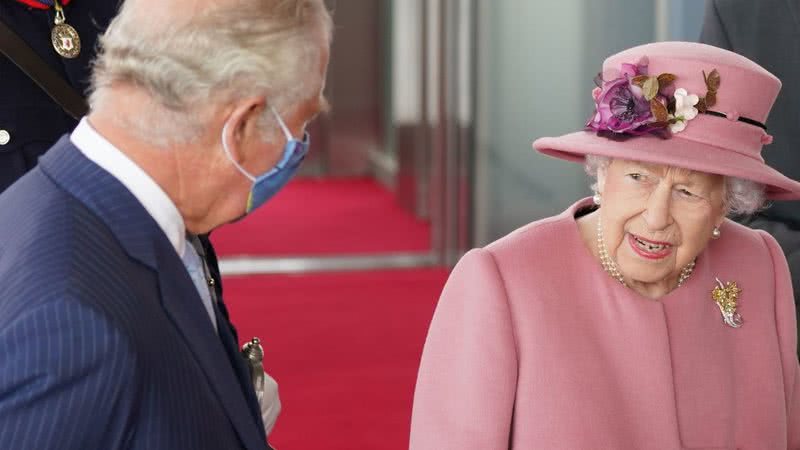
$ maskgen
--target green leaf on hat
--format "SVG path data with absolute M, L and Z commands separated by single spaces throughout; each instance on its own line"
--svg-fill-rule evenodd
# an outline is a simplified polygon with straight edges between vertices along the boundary
M 642 87 L 644 96 L 646 100 L 650 101 L 654 99 L 657 95 L 659 90 L 659 83 L 657 77 L 648 77 L 648 79 L 643 83 Z

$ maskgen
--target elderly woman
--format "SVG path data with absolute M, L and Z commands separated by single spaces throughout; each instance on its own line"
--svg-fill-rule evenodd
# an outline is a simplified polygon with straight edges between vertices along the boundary
M 596 112 L 584 131 L 535 141 L 534 147 L 545 154 L 585 163 L 594 180 L 595 197 L 581 200 L 561 214 L 528 225 L 486 247 L 469 252 L 454 269 L 437 308 L 423 354 L 415 396 L 411 436 L 411 449 L 645 449 L 722 448 L 773 449 L 800 448 L 800 376 L 796 354 L 795 314 L 787 262 L 772 236 L 728 221 L 725 215 L 754 212 L 768 199 L 800 199 L 800 185 L 765 165 L 759 154 L 763 145 L 772 141 L 763 124 L 779 90 L 780 81 L 758 65 L 736 54 L 701 44 L 661 43 L 633 48 L 606 59 L 594 93 Z

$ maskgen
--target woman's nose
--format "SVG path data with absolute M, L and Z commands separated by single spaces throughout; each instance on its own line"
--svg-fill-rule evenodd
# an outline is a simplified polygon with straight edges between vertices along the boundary
M 651 194 L 648 200 L 646 208 L 643 215 L 646 223 L 650 231 L 659 231 L 664 229 L 669 226 L 672 222 L 670 211 L 671 193 L 671 188 L 662 184 L 660 184 Z

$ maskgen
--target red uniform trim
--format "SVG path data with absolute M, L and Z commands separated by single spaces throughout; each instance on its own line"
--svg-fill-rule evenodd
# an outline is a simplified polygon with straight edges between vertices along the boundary
M 52 6 L 40 2 L 36 0 L 16 0 L 19 2 L 36 9 L 46 10 L 51 8 Z M 68 5 L 71 0 L 61 0 L 60 3 L 64 6 Z

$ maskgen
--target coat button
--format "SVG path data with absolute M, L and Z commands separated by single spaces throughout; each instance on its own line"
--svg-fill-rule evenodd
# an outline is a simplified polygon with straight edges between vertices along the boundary
M 0 129 L 0 146 L 5 145 L 9 143 L 11 139 L 11 136 L 9 132 L 3 129 Z

